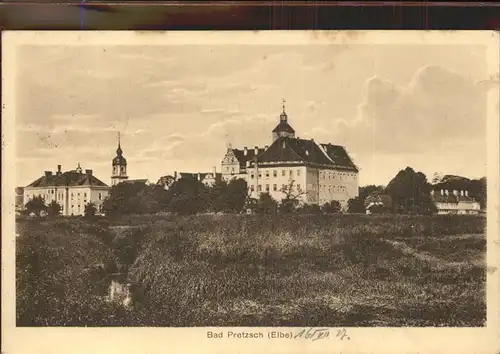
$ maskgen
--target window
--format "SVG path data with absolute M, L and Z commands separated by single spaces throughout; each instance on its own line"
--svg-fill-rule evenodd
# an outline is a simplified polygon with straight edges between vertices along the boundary
M 261 172 L 259 172 L 258 175 L 259 178 L 263 177 L 262 176 Z
M 282 190 L 285 190 L 286 189 L 286 185 L 284 184 L 282 184 Z
M 297 184 L 297 191 L 300 191 L 300 184 Z
M 54 194 L 56 192 L 53 190 L 51 190 L 51 193 Z
M 227 172 L 229 172 L 229 167 L 226 167 L 225 170 Z
M 285 176 L 286 175 L 286 171 L 284 170 L 282 170 L 282 176 Z
M 252 184 L 250 187 L 251 192 L 254 192 L 254 187 Z
M 270 189 L 269 184 L 266 184 L 266 188 L 265 186 L 266 190 L 266 192 L 269 192 Z
M 233 167 L 231 170 L 231 174 L 234 174 L 235 173 L 235 169 Z
M 290 176 L 293 176 L 293 170 L 290 170 L 289 173 Z
M 84 196 L 85 197 L 87 197 L 87 193 L 85 191 Z
M 80 193 L 78 193 L 77 195 L 79 198 L 80 194 Z
M 277 184 L 273 184 L 273 191 L 277 191 Z
M 84 204 L 88 203 L 87 202 L 86 198 L 84 201 Z
M 300 176 L 300 170 L 301 169 L 297 170 L 297 176 Z
M 254 174 L 252 174 L 250 175 L 251 179 L 254 179 Z
M 98 193 L 98 199 L 101 200 L 102 198 L 102 193 Z
M 273 173 L 273 177 L 277 177 L 277 170 L 274 170 Z
M 260 192 L 261 190 L 261 185 L 258 185 L 257 187 L 257 191 Z
M 264 172 L 266 173 L 266 177 L 269 178 L 270 174 L 269 175 L 269 171 Z

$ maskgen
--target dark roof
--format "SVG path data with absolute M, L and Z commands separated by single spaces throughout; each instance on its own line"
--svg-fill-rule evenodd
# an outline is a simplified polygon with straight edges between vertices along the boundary
M 117 155 L 112 161 L 112 166 L 121 165 L 127 166 L 127 162 L 126 159 L 121 155 Z
M 247 152 L 245 156 L 245 151 L 243 148 L 242 150 L 236 149 L 232 149 L 233 153 L 236 157 L 240 164 L 240 168 L 245 168 L 246 166 L 247 161 L 252 161 L 255 157 L 256 156 L 255 152 L 255 148 L 250 148 L 246 150 L 248 151 Z M 257 156 L 260 156 L 266 150 L 263 148 L 258 148 L 257 151 Z
M 358 170 L 342 146 L 327 144 L 322 144 L 318 145 L 314 140 L 310 140 L 285 137 L 280 137 L 263 153 L 258 158 L 258 163 L 298 162 L 313 165 L 321 165 L 335 168 L 351 170 L 357 172 Z
M 73 170 L 74 171 L 68 171 L 58 175 L 58 174 L 45 175 L 36 180 L 26 187 L 41 187 L 64 186 L 98 186 L 107 187 L 107 185 L 94 176 L 89 174 L 83 173 L 78 172 Z
M 120 183 L 147 183 L 147 179 L 126 179 L 128 180 L 124 180 Z
M 280 121 L 280 123 L 274 128 L 272 132 L 282 132 L 295 133 L 295 130 L 289 125 L 287 121 Z
M 214 174 L 210 172 L 199 173 L 193 173 L 179 172 L 180 178 L 193 178 L 197 180 L 198 180 L 198 174 L 200 175 L 200 181 L 202 181 L 206 179 L 208 177 L 210 177 Z M 222 179 L 222 173 L 216 173 L 215 176 L 215 180 L 217 181 L 221 181 Z

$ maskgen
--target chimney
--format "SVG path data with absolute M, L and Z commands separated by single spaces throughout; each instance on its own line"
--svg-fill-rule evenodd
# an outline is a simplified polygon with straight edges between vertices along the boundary
M 258 146 L 255 146 L 254 151 L 256 156 L 257 154 L 258 156 Z
M 62 166 L 61 165 L 57 165 L 57 175 L 59 175 L 63 172 L 61 170 Z
M 201 177 L 200 173 L 197 173 L 197 180 L 200 181 L 201 181 Z
M 442 189 L 439 191 L 441 192 L 441 196 L 445 195 L 444 194 L 444 190 Z
M 449 192 L 446 188 L 445 193 L 446 194 L 444 195 L 449 196 Z
M 45 171 L 45 176 L 48 177 L 52 176 L 52 172 L 50 171 Z
M 468 196 L 468 191 L 466 189 L 465 194 L 465 196 Z
M 86 169 L 86 171 L 85 169 L 86 175 L 91 176 L 92 176 L 93 172 L 94 171 L 90 169 Z
M 246 146 L 244 148 L 244 156 L 247 156 L 248 152 L 248 150 Z
M 461 197 L 462 196 L 464 196 L 464 192 L 462 189 L 460 192 Z
M 264 149 L 267 150 L 269 146 L 267 145 L 266 144 Z
M 174 171 L 174 179 L 176 182 L 177 178 L 177 171 Z
M 454 196 L 458 196 L 458 190 L 453 190 L 453 194 Z

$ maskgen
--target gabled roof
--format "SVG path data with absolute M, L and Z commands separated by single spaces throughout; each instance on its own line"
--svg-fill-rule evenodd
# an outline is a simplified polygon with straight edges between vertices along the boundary
M 256 155 L 255 152 L 255 148 L 249 148 L 251 149 L 247 149 L 247 152 L 245 156 L 245 150 L 233 149 L 232 150 L 233 153 L 237 159 L 240 165 L 240 168 L 245 168 L 246 166 L 247 161 L 253 161 Z M 266 150 L 263 148 L 258 148 L 257 151 L 257 156 L 260 156 Z
M 130 183 L 128 184 L 137 183 L 142 183 L 146 184 L 148 181 L 147 179 L 126 179 L 128 180 L 124 180 L 119 183 Z
M 69 171 L 59 174 L 45 175 L 39 178 L 26 187 L 51 187 L 62 186 L 66 187 L 73 186 L 95 186 L 108 187 L 106 184 L 91 174 L 81 173 L 74 171 Z
M 265 163 L 270 164 L 274 163 L 295 162 L 300 162 L 311 165 L 321 165 L 335 168 L 351 170 L 357 172 L 358 170 L 342 146 L 327 144 L 318 144 L 313 140 L 284 137 L 280 137 L 263 153 L 258 158 L 258 163 Z

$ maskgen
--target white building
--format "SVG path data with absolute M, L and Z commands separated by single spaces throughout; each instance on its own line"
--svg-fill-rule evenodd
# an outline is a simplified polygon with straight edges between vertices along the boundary
M 474 199 L 476 198 L 469 196 L 468 190 L 459 190 L 455 189 L 451 191 L 447 189 L 432 189 L 431 194 L 438 210 L 438 214 L 478 214 L 481 208 L 479 202 Z
M 84 215 L 85 206 L 90 203 L 94 203 L 98 212 L 102 212 L 102 204 L 109 192 L 109 187 L 104 183 L 93 175 L 93 171 L 89 169 L 83 171 L 79 163 L 77 168 L 63 173 L 59 164 L 57 172 L 45 171 L 45 174 L 24 188 L 23 197 L 25 204 L 36 196 L 42 196 L 47 205 L 55 200 L 62 208 L 61 215 Z
M 358 197 L 358 169 L 349 156 L 344 147 L 336 145 L 318 143 L 313 140 L 295 138 L 295 130 L 288 124 L 288 118 L 283 105 L 283 111 L 280 116 L 279 123 L 272 132 L 272 144 L 263 148 L 256 147 L 252 149 L 233 149 L 230 144 L 222 161 L 222 178 L 227 181 L 236 178 L 246 179 L 249 188 L 250 196 L 256 198 L 263 192 L 268 192 L 274 199 L 281 201 L 290 190 L 294 195 L 299 195 L 299 199 L 304 203 L 322 205 L 331 201 L 339 201 L 345 209 L 349 199 Z

